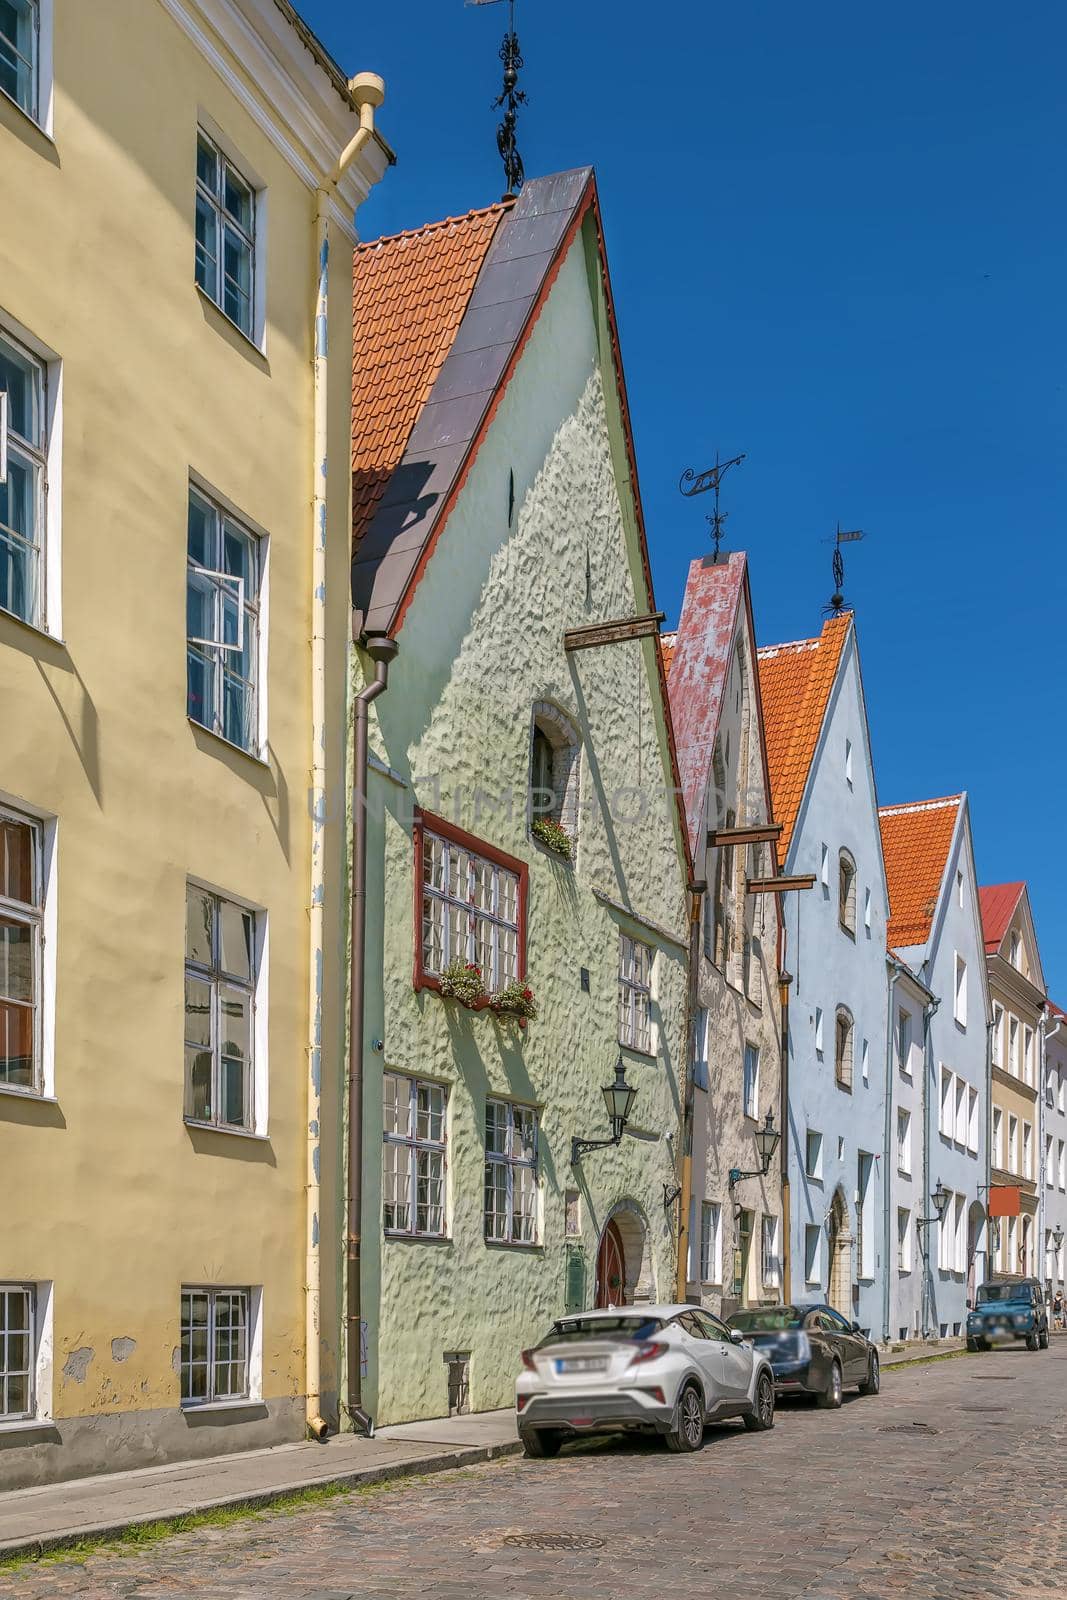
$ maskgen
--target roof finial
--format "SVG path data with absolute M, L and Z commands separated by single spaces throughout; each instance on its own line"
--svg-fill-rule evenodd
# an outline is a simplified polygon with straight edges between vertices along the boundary
M 860 541 L 866 536 L 862 529 L 847 531 L 842 531 L 838 521 L 834 539 L 826 542 L 833 542 L 835 546 L 832 559 L 832 568 L 834 583 L 834 591 L 827 606 L 823 608 L 823 614 L 832 617 L 839 617 L 847 607 L 843 593 L 844 575 L 844 563 L 840 548 L 843 543 Z
M 730 468 L 743 462 L 746 457 L 744 452 L 722 464 L 717 450 L 715 465 L 697 474 L 690 469 L 685 469 L 679 483 L 679 490 L 685 497 L 691 497 L 710 490 L 714 491 L 714 510 L 706 519 L 711 527 L 714 544 L 713 563 L 717 564 L 720 556 L 720 547 L 724 523 L 729 514 L 720 512 L 719 505 L 720 486 L 722 477 Z
M 509 12 L 508 27 L 499 50 L 499 56 L 504 68 L 502 92 L 493 103 L 493 109 L 504 107 L 504 115 L 497 129 L 497 146 L 504 168 L 506 187 L 505 200 L 513 199 L 523 186 L 525 176 L 523 162 L 516 142 L 517 107 L 527 103 L 526 93 L 517 87 L 519 70 L 524 66 L 519 39 L 515 27 L 515 0 L 508 0 Z M 466 0 L 467 4 L 479 5 L 500 3 L 500 0 Z

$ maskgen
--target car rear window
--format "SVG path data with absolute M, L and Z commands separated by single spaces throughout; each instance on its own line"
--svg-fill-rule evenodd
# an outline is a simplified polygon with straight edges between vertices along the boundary
M 730 1327 L 742 1332 L 765 1331 L 780 1331 L 799 1327 L 800 1316 L 795 1307 L 777 1307 L 736 1313 L 730 1316 L 727 1323 Z
M 979 1287 L 977 1291 L 977 1303 L 1023 1300 L 1029 1299 L 1030 1295 L 1029 1287 L 1023 1285 L 1005 1283 L 1003 1284 L 987 1284 Z
M 636 1316 L 599 1318 L 587 1320 L 563 1320 L 554 1325 L 553 1329 L 541 1342 L 542 1346 L 560 1343 L 600 1338 L 610 1338 L 643 1340 L 649 1338 L 663 1327 L 661 1319 Z

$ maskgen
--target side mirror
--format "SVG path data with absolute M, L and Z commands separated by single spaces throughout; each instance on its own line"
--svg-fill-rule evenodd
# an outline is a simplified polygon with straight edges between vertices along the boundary
M 972 1310 L 974 1306 L 974 1302 L 970 1299 L 966 1301 L 966 1310 Z
M 730 1341 L 736 1345 L 743 1345 L 745 1342 L 745 1336 L 739 1329 L 730 1329 Z
M 856 1333 L 861 1332 L 861 1326 L 858 1321 L 852 1321 L 851 1326 L 851 1332 Z

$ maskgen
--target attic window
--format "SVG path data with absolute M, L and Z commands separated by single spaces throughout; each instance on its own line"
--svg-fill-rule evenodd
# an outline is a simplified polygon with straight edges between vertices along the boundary
M 845 762 L 844 760 L 846 782 L 851 790 L 853 783 L 853 749 L 851 740 L 846 739 L 845 744 Z
M 839 852 L 839 922 L 843 930 L 854 936 L 856 929 L 856 868 L 854 859 L 847 850 L 843 849 Z
M 1009 959 L 1012 966 L 1017 970 L 1022 970 L 1021 961 L 1021 937 L 1017 930 L 1011 933 Z
M 534 706 L 531 731 L 530 780 L 530 825 L 535 837 L 542 831 L 536 824 L 553 825 L 567 836 L 572 848 L 577 839 L 580 773 L 580 746 L 577 733 L 569 718 L 555 706 L 547 702 L 540 702 Z
M 851 1092 L 853 1077 L 853 1039 L 854 1025 L 851 1013 L 844 1006 L 839 1006 L 836 1013 L 835 1028 L 835 1078 L 839 1087 Z

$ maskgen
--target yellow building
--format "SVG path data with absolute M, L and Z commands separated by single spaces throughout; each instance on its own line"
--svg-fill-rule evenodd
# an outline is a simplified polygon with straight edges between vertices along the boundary
M 337 1423 L 340 1219 L 317 1193 L 339 1194 L 345 990 L 344 782 L 349 595 L 352 216 L 391 158 L 372 122 L 381 80 L 346 78 L 285 0 L 10 0 L 0 8 L 0 370 L 0 950 L 0 1488 L 303 1437 L 308 1419 Z
M 1043 1121 L 1039 1099 L 1046 994 L 1034 924 L 1024 882 L 981 887 L 980 900 L 992 1013 L 991 1043 L 990 1184 L 1019 1189 L 1020 1214 L 998 1218 L 990 1244 L 992 1276 L 1045 1276 L 1044 1260 L 1039 1239 L 1038 1213 Z

